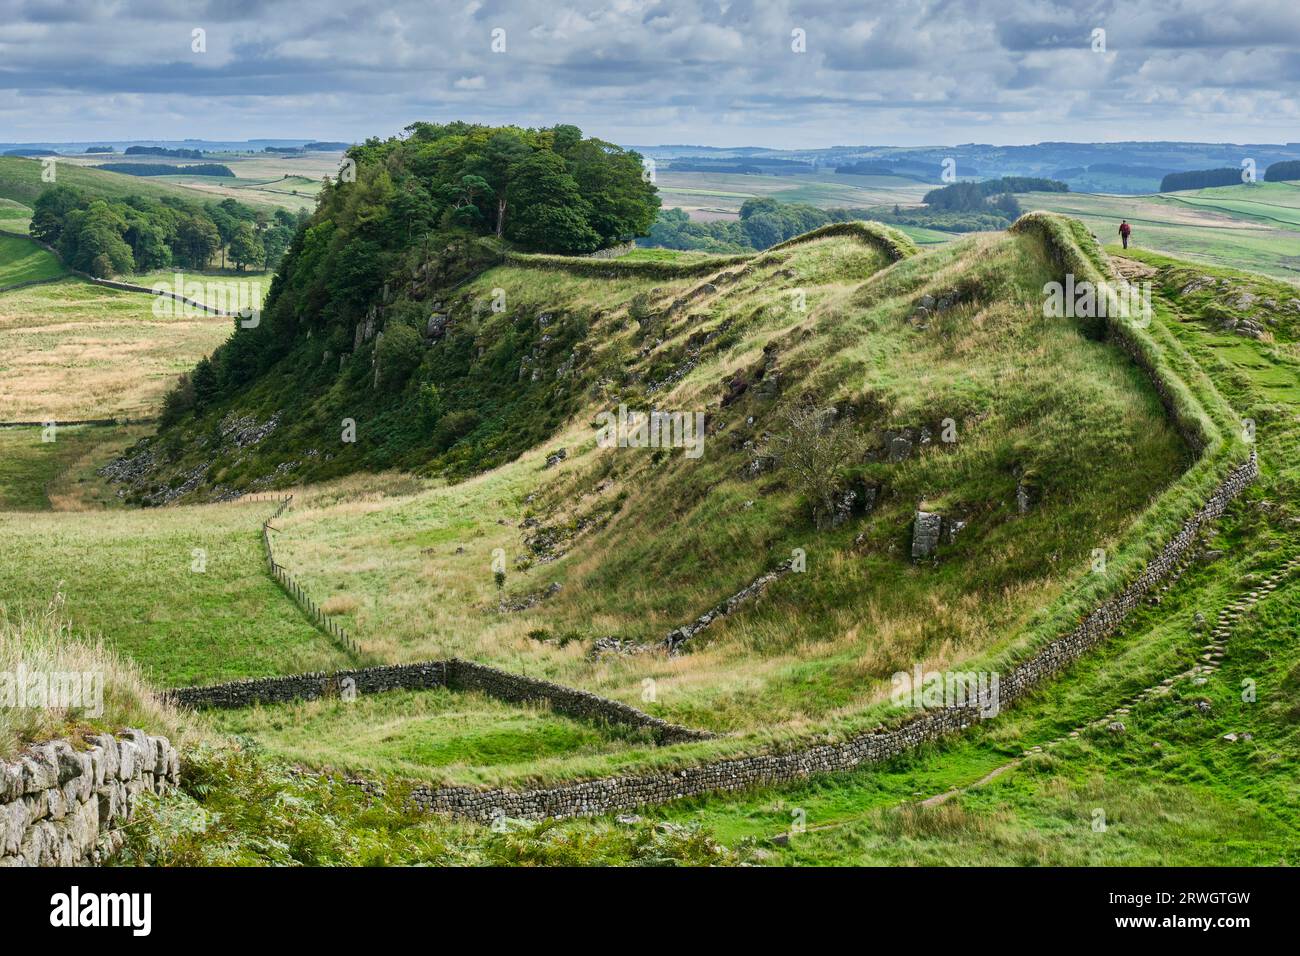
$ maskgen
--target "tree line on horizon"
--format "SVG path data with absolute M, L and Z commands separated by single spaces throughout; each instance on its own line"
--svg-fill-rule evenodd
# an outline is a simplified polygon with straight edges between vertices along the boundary
M 225 164 L 207 163 L 183 165 L 156 163 L 104 163 L 93 167 L 104 171 L 136 176 L 195 175 L 235 178 L 235 173 Z
M 1160 192 L 1167 192 L 1236 185 L 1248 182 L 1243 177 L 1243 169 L 1239 167 L 1224 167 L 1212 169 L 1187 171 L 1170 173 L 1163 177 L 1160 187 Z M 1300 161 L 1290 160 L 1271 163 L 1264 172 L 1263 180 L 1269 182 L 1278 182 L 1300 180 Z

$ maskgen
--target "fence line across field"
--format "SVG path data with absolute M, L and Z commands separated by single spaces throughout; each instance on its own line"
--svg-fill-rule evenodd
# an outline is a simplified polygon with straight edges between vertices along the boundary
M 341 643 L 352 655 L 360 655 L 360 646 L 343 627 L 326 615 L 297 580 L 288 572 L 287 568 L 276 561 L 271 540 L 271 522 L 282 515 L 294 497 L 290 494 L 280 499 L 278 507 L 262 524 L 262 535 L 269 570 L 272 576 L 317 626 Z M 247 497 L 239 500 L 248 501 Z

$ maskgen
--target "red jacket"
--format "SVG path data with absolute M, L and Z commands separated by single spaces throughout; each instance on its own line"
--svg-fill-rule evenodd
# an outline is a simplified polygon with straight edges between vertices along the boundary
M 1126 223 L 1122 223 L 1119 228 L 1119 234 L 1123 236 L 1127 236 L 1131 234 L 1131 226 Z

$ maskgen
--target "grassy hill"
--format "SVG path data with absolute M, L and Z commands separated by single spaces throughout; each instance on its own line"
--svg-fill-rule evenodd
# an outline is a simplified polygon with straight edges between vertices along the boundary
M 277 555 L 358 640 L 368 660 L 402 661 L 457 654 L 590 689 L 683 723 L 739 735 L 693 748 L 706 753 L 880 718 L 892 673 L 914 660 L 942 668 L 1008 650 L 1046 626 L 1042 609 L 1069 606 L 1098 585 L 1087 574 L 1093 547 L 1118 548 L 1153 495 L 1176 481 L 1191 459 L 1146 379 L 1123 353 L 1074 322 L 1043 318 L 1040 290 L 1056 269 L 1033 235 L 974 236 L 921 254 L 895 233 L 840 227 L 762 255 L 677 279 L 674 268 L 701 269 L 699 257 L 613 262 L 518 256 L 440 297 L 447 322 L 442 336 L 421 346 L 449 414 L 475 407 L 479 423 L 432 457 L 418 451 L 440 434 L 440 419 L 408 416 L 401 397 L 374 387 L 374 346 L 352 354 L 361 375 L 322 359 L 329 345 L 314 334 L 234 401 L 170 427 L 137 451 L 155 466 L 133 493 L 200 502 L 215 492 L 328 480 L 302 491 L 277 526 Z M 812 521 L 801 481 L 753 456 L 783 426 L 783 412 L 806 401 L 833 408 L 863 442 L 844 479 L 854 499 L 834 528 Z M 702 456 L 692 460 L 680 450 L 597 447 L 594 416 L 619 405 L 704 412 L 709 423 Z M 648 647 L 789 557 L 797 547 L 808 555 L 808 572 L 784 577 L 760 602 L 698 635 L 686 655 L 637 654 L 594 660 L 588 654 L 600 637 Z M 522 764 L 463 768 L 433 759 L 425 772 L 476 781 L 522 775 L 554 779 L 664 759 L 641 744 L 562 748 Z M 964 522 L 934 562 L 910 560 L 912 519 L 918 508 Z M 429 723 L 416 712 L 385 716 L 394 749 L 388 769 L 409 772 Z M 350 734 L 313 710 L 315 758 L 333 764 L 385 762 L 349 749 Z M 293 715 L 269 709 L 230 717 L 227 725 L 302 754 L 289 735 Z M 392 448 L 409 434 L 410 464 L 468 480 L 365 475 L 368 463 L 407 464 Z M 558 584 L 559 592 L 521 613 L 499 611 L 491 559 L 498 547 L 506 555 L 505 603 L 522 603 Z M 235 443 L 218 425 L 235 419 L 266 436 Z M 355 418 L 357 441 L 340 442 L 342 417 Z M 652 704 L 640 701 L 647 679 L 658 689 Z
M 58 590 L 78 630 L 101 635 L 163 685 L 350 665 L 354 660 L 304 619 L 265 573 L 257 534 L 265 503 L 204 504 L 235 492 L 293 486 L 295 505 L 274 523 L 275 555 L 361 644 L 361 663 L 460 655 L 593 691 L 724 737 L 663 748 L 619 729 L 442 690 L 254 708 L 201 720 L 206 733 L 257 740 L 265 756 L 196 754 L 188 800 L 220 812 L 201 841 L 146 811 L 129 852 L 139 861 L 223 862 L 638 860 L 652 831 L 597 820 L 520 831 L 513 842 L 458 824 L 417 820 L 387 797 L 377 807 L 278 769 L 280 761 L 453 783 L 523 785 L 663 767 L 844 736 L 900 717 L 888 698 L 895 670 L 1004 670 L 1135 575 L 1242 446 L 1241 418 L 1255 422 L 1264 477 L 1199 546 L 1199 558 L 1115 637 L 1027 702 L 953 741 L 863 772 L 641 811 L 652 820 L 697 827 L 664 852 L 697 862 L 710 832 L 732 848 L 702 858 L 784 863 L 1293 863 L 1300 794 L 1288 769 L 1299 755 L 1295 587 L 1287 577 L 1234 627 L 1222 671 L 1129 707 L 1123 735 L 1089 726 L 1197 659 L 1204 625 L 1300 551 L 1293 452 L 1300 401 L 1298 322 L 1282 283 L 1143 254 L 1133 267 L 1155 284 L 1156 313 L 1149 330 L 1044 316 L 1043 285 L 1068 270 L 1087 276 L 1110 265 L 1081 227 L 1030 219 L 1018 229 L 920 250 L 891 229 L 837 226 L 754 257 L 726 261 L 657 251 L 613 261 L 506 255 L 490 243 L 439 258 L 377 299 L 372 328 L 331 330 L 311 321 L 327 302 L 303 298 L 290 347 L 237 394 L 176 418 L 121 462 L 135 477 L 109 488 L 172 508 L 73 515 L 36 512 L 60 503 L 60 468 L 86 476 L 100 445 L 45 450 L 17 474 L 0 469 L 0 530 L 20 560 L 0 565 L 0 591 L 14 608 L 39 608 Z M 812 515 L 808 480 L 771 453 L 806 404 L 857 440 L 839 473 L 838 513 Z M 705 415 L 700 457 L 679 448 L 600 447 L 597 415 L 622 406 Z M 808 563 L 667 655 L 661 640 L 800 551 Z M 912 558 L 913 517 L 921 509 L 949 519 L 934 557 Z M 405 376 L 387 385 L 401 355 L 382 346 L 399 327 L 419 328 Z M 329 823 L 297 841 L 273 794 Z M 50 306 L 44 297 L 14 307 L 13 334 Z M 1166 406 L 1133 353 L 1160 375 Z M 1243 679 L 1259 685 L 1258 702 L 1240 699 Z M 1111 824 L 1103 835 L 1092 828 L 1098 806 Z M 632 652 L 595 652 L 612 637 Z M 1094 573 L 1095 549 L 1107 552 L 1107 571 Z M 917 803 L 954 789 L 942 805 Z
M 1228 328 L 1224 316 L 1274 299 L 1285 286 L 1239 270 L 1211 269 L 1215 289 L 1198 282 L 1208 270 L 1170 257 L 1136 252 L 1155 287 L 1155 330 L 1186 350 L 1194 370 L 1220 389 L 1237 413 L 1256 422 L 1263 476 L 1242 502 L 1230 509 L 1196 563 L 1158 600 L 1136 614 L 1123 631 L 1029 704 L 951 745 L 897 763 L 888 772 L 866 771 L 791 789 L 757 792 L 743 800 L 696 800 L 650 814 L 653 819 L 704 826 L 729 845 L 750 838 L 772 848 L 772 861 L 792 865 L 1296 865 L 1300 791 L 1289 768 L 1300 755 L 1300 711 L 1295 706 L 1300 654 L 1293 636 L 1300 611 L 1300 579 L 1285 563 L 1300 552 L 1300 517 L 1295 508 L 1297 423 L 1300 412 L 1300 357 L 1296 325 L 1280 314 L 1258 316 L 1270 332 L 1261 340 Z M 1230 628 L 1223 668 L 1210 677 L 1177 682 L 1169 695 L 1131 704 L 1135 692 L 1179 672 L 1198 659 L 1197 646 L 1221 613 L 1250 602 L 1252 594 L 1260 597 Z M 990 781 L 979 781 L 1035 746 L 1065 735 L 1064 743 L 1046 747 Z M 1110 732 L 1104 716 L 1126 703 L 1123 733 Z M 807 821 L 807 833 L 789 836 L 793 808 Z M 953 791 L 942 805 L 923 807 L 920 800 Z M 1282 572 L 1276 590 L 1262 591 L 1262 582 Z M 1257 297 L 1249 306 L 1236 306 L 1244 292 Z
M 1277 286 L 1240 271 L 1214 270 L 1215 291 L 1194 282 L 1206 273 L 1176 260 L 1139 253 L 1156 289 L 1152 335 L 1175 357 L 1182 377 L 1256 423 L 1263 476 L 1204 541 L 1198 558 L 1169 589 L 1134 615 L 1119 634 L 1026 704 L 957 740 L 863 772 L 826 777 L 805 785 L 693 800 L 642 811 L 652 823 L 698 828 L 756 861 L 789 865 L 1194 865 L 1198 864 L 1295 865 L 1300 794 L 1290 768 L 1300 756 L 1300 718 L 1294 705 L 1300 656 L 1292 636 L 1299 611 L 1297 574 L 1283 571 L 1288 558 L 1300 553 L 1300 517 L 1295 510 L 1297 415 L 1300 411 L 1300 366 L 1294 324 L 1258 312 L 1258 301 L 1276 299 Z M 321 542 L 345 567 L 370 555 L 375 567 L 344 573 L 391 576 L 398 562 L 372 559 L 379 541 L 424 534 L 417 502 L 431 492 L 355 480 L 327 491 L 299 519 L 289 538 L 308 536 L 301 520 L 315 510 L 311 524 L 343 526 Z M 353 714 L 336 705 L 312 707 L 308 713 L 232 715 L 226 726 L 259 735 L 275 750 L 303 759 L 346 761 L 346 747 L 336 742 L 357 726 Z M 1175 682 L 1168 693 L 1134 703 L 1135 693 L 1195 664 L 1208 624 L 1257 595 L 1231 627 L 1222 669 L 1207 678 Z M 595 862 L 611 824 L 600 820 L 522 829 L 519 837 Z M 465 502 L 439 527 L 456 530 L 433 548 L 453 560 L 452 540 L 472 539 L 477 515 L 509 500 L 505 487 L 479 488 L 477 502 L 453 488 L 436 492 Z M 410 717 L 411 736 L 399 735 L 356 755 L 370 769 L 397 766 L 384 750 L 399 747 L 407 776 L 423 715 Z M 1270 331 L 1261 340 L 1226 327 L 1224 313 L 1246 293 L 1256 297 L 1247 307 Z M 442 590 L 429 594 L 441 607 L 450 602 L 459 583 L 440 560 L 421 577 Z M 802 628 L 825 613 L 826 605 L 805 601 L 790 623 Z M 626 587 L 601 591 L 606 615 L 619 615 Z M 320 735 L 306 742 L 292 727 L 303 719 Z M 355 531 L 373 518 L 376 537 L 359 542 Z M 860 631 L 853 640 L 874 647 L 879 635 Z M 363 496 L 364 486 L 388 488 L 383 499 Z M 813 699 L 826 691 L 813 681 L 803 689 Z M 1118 707 L 1124 731 L 1107 730 Z M 1279 580 L 1276 590 L 1261 589 L 1264 580 Z M 697 670 L 688 690 L 705 681 Z M 453 838 L 473 844 L 473 833 Z
M 0 290 L 19 284 L 50 279 L 66 274 L 66 269 L 56 256 L 34 243 L 21 238 L 0 234 Z

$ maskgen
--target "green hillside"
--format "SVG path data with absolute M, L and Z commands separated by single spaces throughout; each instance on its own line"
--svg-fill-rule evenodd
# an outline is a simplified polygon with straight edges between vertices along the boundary
M 360 643 L 364 663 L 459 655 L 594 691 L 675 721 L 726 733 L 715 741 L 656 748 L 634 735 L 464 694 L 420 693 L 235 711 L 205 723 L 204 733 L 259 741 L 268 756 L 197 757 L 206 788 L 183 798 L 223 809 L 223 832 L 248 862 L 266 861 L 281 822 L 228 799 L 240 788 L 284 793 L 333 817 L 341 842 L 315 847 L 313 859 L 354 859 L 346 833 L 377 832 L 389 860 L 448 860 L 448 853 L 493 856 L 485 831 L 412 818 L 392 804 L 355 808 L 275 769 L 278 760 L 453 783 L 523 785 L 673 766 L 843 735 L 900 716 L 888 700 L 891 673 L 903 667 L 1003 669 L 1137 571 L 1231 454 L 1238 415 L 1258 421 L 1267 476 L 1251 501 L 1288 500 L 1286 408 L 1298 400 L 1287 286 L 1241 276 L 1148 257 L 1158 306 L 1147 347 L 1173 380 L 1179 416 L 1211 440 L 1199 458 L 1188 448 L 1142 370 L 1091 323 L 1043 317 L 1041 288 L 1065 265 L 1086 275 L 1107 260 L 1067 223 L 1027 221 L 1018 229 L 921 250 L 881 227 L 842 225 L 747 260 L 641 253 L 624 262 L 529 256 L 461 243 L 430 262 L 441 282 L 391 288 L 355 375 L 325 360 L 319 327 L 307 321 L 286 355 L 241 394 L 181 415 L 128 459 L 149 475 L 123 491 L 196 503 L 133 516 L 7 515 L 4 534 L 23 559 L 6 567 L 4 589 L 11 608 L 40 608 L 55 580 L 78 630 L 101 634 L 160 684 L 348 665 L 348 657 L 304 621 L 262 573 L 254 530 L 266 506 L 199 505 L 212 496 L 310 480 L 275 526 L 276 556 Z M 1198 692 L 1215 700 L 1212 726 L 1190 725 L 1191 687 L 1124 711 L 1125 739 L 1091 731 L 1017 764 L 1020 753 L 1093 722 L 1195 657 L 1192 615 L 1210 617 L 1289 553 L 1289 509 L 1256 520 L 1256 506 L 1235 508 L 1202 548 L 1232 557 L 1198 563 L 1109 643 L 1029 702 L 949 744 L 885 766 L 792 787 L 644 809 L 650 820 L 697 827 L 755 863 L 982 862 L 999 846 L 1008 862 L 1203 862 L 1217 834 L 1231 833 L 1233 862 L 1289 861 L 1276 841 L 1297 810 L 1274 760 L 1295 752 L 1286 707 L 1234 710 L 1232 689 L 1245 672 L 1272 695 L 1300 662 L 1285 640 L 1286 591 L 1235 629 L 1229 667 Z M 840 516 L 814 513 L 808 482 L 765 456 L 805 404 L 828 410 L 861 444 L 836 477 L 855 497 Z M 596 441 L 597 413 L 622 405 L 705 412 L 703 450 L 601 447 Z M 411 313 L 446 316 L 437 336 L 420 336 L 418 364 L 446 405 L 406 405 L 406 391 L 375 387 L 375 341 Z M 797 550 L 808 565 L 693 637 L 674 658 L 652 649 L 665 637 Z M 638 851 L 604 821 L 566 823 L 551 831 L 579 860 L 632 861 Z M 200 862 L 212 853 L 147 816 L 130 853 Z M 921 508 L 964 522 L 929 560 L 911 558 L 913 514 Z M 440 420 L 469 409 L 480 421 L 448 442 Z M 1247 728 L 1261 745 L 1230 753 L 1216 737 Z M 1105 844 L 1085 837 L 1097 804 L 1113 823 Z M 448 293 L 451 271 L 479 255 L 484 270 Z M 1246 786 L 1235 762 L 1262 752 L 1258 783 Z M 8 488 L 54 475 L 35 460 Z M 341 442 L 334 416 L 355 418 L 357 442 Z M 609 637 L 642 652 L 592 656 Z M 787 836 L 792 807 L 807 815 L 809 833 Z M 1088 567 L 1099 545 L 1111 562 L 1101 580 Z M 501 592 L 491 570 L 496 548 L 507 557 Z M 62 461 L 105 450 L 70 444 Z M 208 552 L 205 573 L 192 572 L 194 548 Z M 42 508 L 41 499 L 14 497 L 9 507 Z M 367 458 L 403 469 L 373 475 Z M 956 790 L 932 809 L 916 801 Z M 1162 740 L 1167 757 L 1143 759 Z M 1010 762 L 994 783 L 972 786 Z
M 1089 553 L 1100 543 L 1115 550 L 1117 573 L 1143 554 L 1150 528 L 1125 545 L 1153 494 L 1176 484 L 1192 459 L 1142 372 L 1085 325 L 1042 317 L 1041 288 L 1055 272 L 1034 234 L 979 235 L 920 253 L 900 234 L 877 226 L 845 223 L 752 258 L 720 265 L 695 257 L 613 261 L 513 255 L 447 294 L 415 284 L 390 296 L 372 337 L 340 365 L 317 327 L 239 394 L 181 416 L 124 460 L 124 492 L 138 500 L 199 502 L 234 491 L 313 483 L 277 523 L 277 555 L 359 643 L 368 660 L 409 661 L 456 654 L 551 678 L 636 704 L 647 678 L 659 687 L 652 711 L 670 720 L 739 735 L 693 749 L 702 754 L 879 719 L 890 675 L 907 661 L 954 664 L 1027 647 L 1109 585 L 1087 574 Z M 833 476 L 842 513 L 815 512 L 803 478 L 766 460 L 767 449 L 805 403 L 834 412 L 858 450 Z M 759 604 L 703 632 L 672 662 L 653 652 L 593 661 L 590 652 L 603 637 L 646 648 L 793 554 L 803 548 L 810 570 L 781 580 Z M 678 450 L 598 447 L 597 414 L 620 406 L 701 411 L 709 423 L 698 459 Z M 426 767 L 463 781 L 524 774 L 555 779 L 670 759 L 632 740 L 614 746 L 559 748 L 522 765 Z M 418 357 L 400 388 L 385 390 L 383 342 L 407 315 L 429 313 L 441 300 L 442 334 L 414 339 Z M 945 514 L 953 529 L 936 562 L 911 560 L 911 529 L 917 509 Z M 409 773 L 428 721 L 391 714 L 392 768 Z M 491 554 L 505 553 L 504 603 L 559 589 L 523 614 L 498 613 Z M 351 733 L 321 728 L 314 750 L 319 761 L 349 765 Z M 268 712 L 231 719 L 245 734 L 286 725 L 284 716 Z M 367 472 L 396 464 L 416 475 L 375 480 Z M 345 417 L 355 421 L 355 441 L 342 440 Z M 298 754 L 305 744 L 271 734 Z
M 65 274 L 67 270 L 57 257 L 33 242 L 18 237 L 0 234 L 0 290 L 22 283 L 55 278 Z

